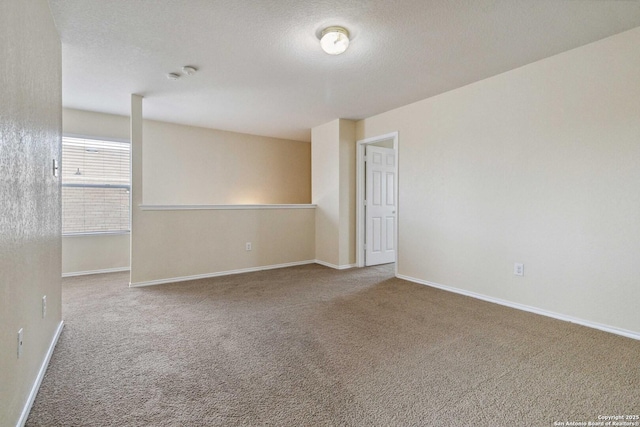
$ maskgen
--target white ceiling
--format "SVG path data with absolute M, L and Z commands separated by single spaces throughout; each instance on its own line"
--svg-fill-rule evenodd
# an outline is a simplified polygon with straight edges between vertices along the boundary
M 309 142 L 310 128 L 336 118 L 361 119 L 462 86 L 640 25 L 640 0 L 624 0 L 292 0 L 49 0 L 63 44 L 63 105 L 68 107 L 128 116 L 131 92 L 145 95 L 144 112 L 145 118 Z M 351 32 L 351 44 L 345 55 L 329 56 L 319 48 L 318 33 L 329 25 L 342 25 Z M 183 65 L 194 65 L 200 72 L 174 81 L 167 80 L 166 73 L 180 71 Z

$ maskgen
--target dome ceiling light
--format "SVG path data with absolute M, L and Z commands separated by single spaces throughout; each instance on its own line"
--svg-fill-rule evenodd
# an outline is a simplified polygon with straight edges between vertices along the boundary
M 323 30 L 321 34 L 320 43 L 322 48 L 327 54 L 334 55 L 339 55 L 346 51 L 349 45 L 349 33 L 345 28 L 337 26 L 332 26 Z

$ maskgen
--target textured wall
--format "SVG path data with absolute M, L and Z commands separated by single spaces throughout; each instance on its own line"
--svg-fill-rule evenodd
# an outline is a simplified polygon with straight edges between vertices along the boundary
M 60 189 L 59 180 L 52 175 L 52 159 L 60 159 L 61 112 L 61 46 L 46 0 L 3 0 L 0 4 L 0 60 L 3 67 L 0 76 L 0 291 L 0 425 L 16 425 L 61 318 L 61 290 Z M 20 328 L 24 329 L 23 356 L 17 359 L 17 333 Z M 41 301 L 46 294 L 48 302 L 46 319 L 41 317 Z
M 640 285 L 640 167 L 640 87 L 638 83 L 640 28 L 629 31 L 435 97 L 358 122 L 358 139 L 399 130 L 399 246 L 398 271 L 402 275 L 537 308 L 640 334 Z M 525 277 L 513 276 L 514 262 L 524 262 Z
M 340 173 L 339 190 L 339 215 L 340 219 L 339 234 L 339 245 L 340 255 L 339 265 L 353 265 L 356 261 L 356 237 L 355 233 L 356 227 L 356 153 L 355 122 L 350 120 L 339 119 L 339 152 L 340 162 L 339 169 Z
M 83 272 L 130 268 L 130 233 L 125 234 L 101 234 L 79 235 L 70 235 L 62 237 L 62 271 L 63 275 Z
M 144 120 L 144 172 L 144 204 L 305 204 L 311 201 L 311 149 L 309 143 L 153 121 Z
M 355 122 L 343 119 L 337 119 L 328 123 L 312 128 L 312 203 L 317 204 L 316 215 L 316 259 L 337 267 L 345 267 L 355 263 L 355 223 L 356 157 Z
M 144 204 L 282 204 L 309 203 L 311 199 L 311 148 L 309 143 L 148 120 L 144 120 L 145 151 L 144 156 Z M 63 109 L 63 129 L 65 134 L 90 137 L 126 140 L 130 138 L 128 117 L 71 109 Z
M 126 141 L 130 140 L 130 121 L 129 116 L 124 116 L 80 110 L 75 109 L 63 108 L 63 134 L 68 135 L 87 137 L 111 139 Z
M 336 266 L 340 265 L 339 235 L 340 213 L 340 175 L 339 142 L 340 120 L 335 120 L 331 122 L 312 128 L 312 203 L 316 204 L 315 235 L 315 256 L 317 260 Z
M 314 260 L 315 209 L 267 209 L 231 210 L 142 211 L 137 207 L 134 213 L 138 219 L 132 230 L 132 248 L 131 281 L 134 285 L 151 281 L 209 274 Z M 245 251 L 245 242 L 252 242 L 252 251 Z

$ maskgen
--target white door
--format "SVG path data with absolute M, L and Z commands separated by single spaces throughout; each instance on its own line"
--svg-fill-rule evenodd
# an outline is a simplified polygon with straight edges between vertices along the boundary
M 366 149 L 365 196 L 365 265 L 368 266 L 395 262 L 395 237 L 396 205 L 395 183 L 396 175 L 395 149 L 391 149 L 367 145 Z

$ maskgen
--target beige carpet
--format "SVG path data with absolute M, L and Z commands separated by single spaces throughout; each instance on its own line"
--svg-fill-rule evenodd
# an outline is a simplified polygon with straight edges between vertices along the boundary
M 310 426 L 551 426 L 556 421 L 597 421 L 599 415 L 640 414 L 640 341 L 629 339 L 395 279 L 389 266 L 338 271 L 315 265 L 298 267 L 135 289 L 127 288 L 128 275 L 119 273 L 64 279 L 63 291 L 65 327 L 27 423 L 31 426 L 192 426 L 239 425 Z

